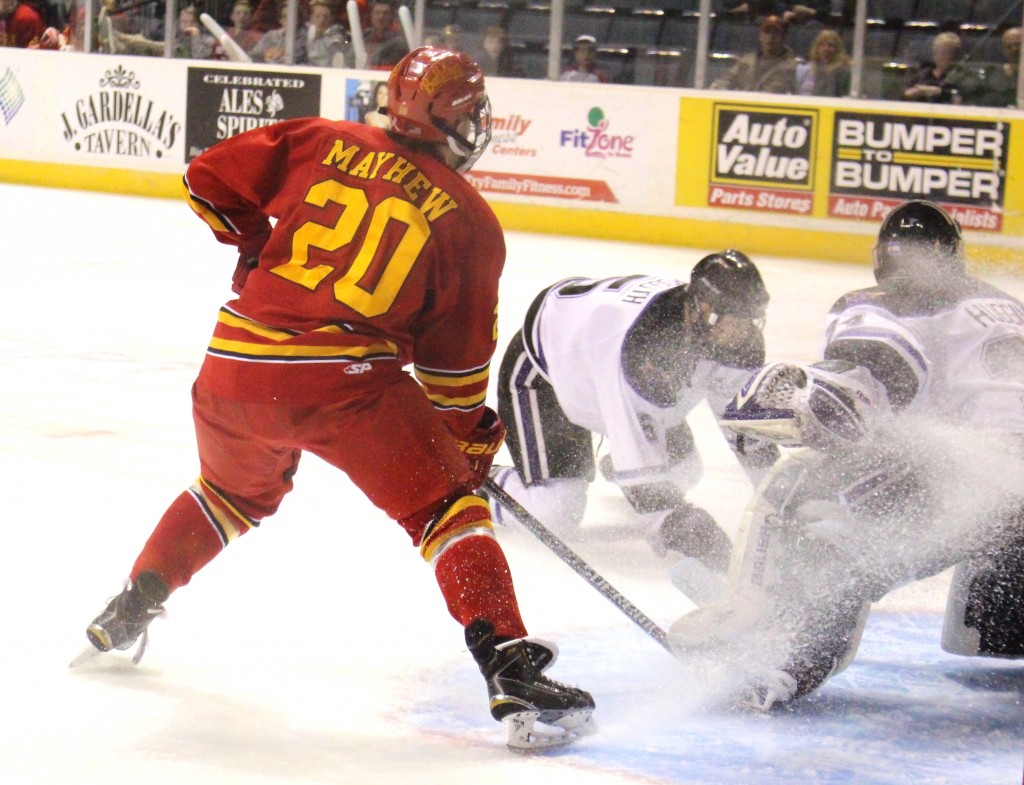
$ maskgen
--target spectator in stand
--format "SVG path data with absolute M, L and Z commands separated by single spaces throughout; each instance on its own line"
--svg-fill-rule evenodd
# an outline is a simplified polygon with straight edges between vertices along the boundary
M 500 25 L 493 25 L 485 28 L 482 35 L 481 44 L 481 50 L 474 58 L 486 76 L 517 77 L 525 77 L 525 72 L 517 61 L 514 53 L 509 47 L 508 31 Z
M 595 37 L 590 35 L 580 35 L 575 39 L 573 48 L 572 59 L 569 65 L 562 73 L 560 77 L 562 81 L 577 82 L 606 83 L 610 81 L 608 74 L 597 65 L 597 55 L 598 49 Z
M 336 22 L 336 13 L 331 0 L 312 0 L 310 7 L 310 21 L 305 34 L 306 42 L 306 64 L 327 68 L 331 67 L 338 68 L 353 64 L 348 37 L 344 28 Z
M 48 27 L 43 33 L 41 37 L 29 44 L 29 49 L 56 50 L 62 51 L 68 49 L 68 42 L 66 36 L 52 27 Z
M 29 3 L 16 0 L 0 0 L 0 47 L 28 48 L 33 45 L 37 46 L 47 27 L 41 15 Z
M 824 29 L 815 38 L 810 48 L 807 62 L 797 64 L 796 76 L 797 94 L 831 97 L 849 96 L 851 81 L 850 59 L 846 52 L 841 38 L 835 30 Z
M 243 51 L 251 57 L 254 49 L 262 37 L 262 33 L 252 27 L 253 10 L 248 0 L 238 0 L 234 3 L 230 16 L 233 25 L 226 30 L 228 34 Z M 215 59 L 227 59 L 218 43 L 215 52 Z
M 251 28 L 260 33 L 265 33 L 279 26 L 280 7 L 287 0 L 259 0 L 254 9 L 250 25 Z M 308 0 L 300 0 L 300 5 L 308 8 Z
M 458 24 L 449 24 L 444 27 L 442 31 L 440 47 L 455 51 L 464 51 L 463 38 L 463 30 Z
M 378 127 L 389 130 L 392 126 L 390 117 L 387 112 L 387 107 L 389 96 L 389 90 L 387 81 L 382 81 L 375 84 L 373 91 L 371 104 L 362 121 L 367 125 Z
M 994 107 L 1012 107 L 1016 105 L 1022 31 L 1021 27 L 1012 27 L 1003 32 L 1002 39 L 1005 60 L 1003 64 L 987 69 L 976 101 L 978 105 Z
M 63 12 L 57 0 L 23 0 L 37 12 L 46 26 L 55 28 L 60 25 Z
M 200 13 L 194 3 L 185 2 L 179 9 L 177 29 L 174 41 L 174 56 L 178 58 L 193 59 L 212 59 L 215 40 L 200 23 L 198 18 Z M 160 48 L 162 53 L 163 45 L 158 42 Z
M 796 69 L 798 58 L 786 42 L 787 22 L 781 16 L 773 15 L 759 21 L 759 49 L 742 55 L 726 75 L 712 83 L 712 89 L 729 90 L 741 90 L 785 94 L 796 93 Z
M 288 11 L 287 3 L 281 3 L 279 9 L 279 27 L 265 33 L 251 53 L 254 62 L 282 64 L 286 62 L 286 46 Z M 297 7 L 296 32 L 294 44 L 294 63 L 304 62 L 306 57 L 306 38 L 304 34 L 305 13 L 301 2 Z
M 163 40 L 153 40 L 140 33 L 131 33 L 124 31 L 131 26 L 131 21 L 123 18 L 119 19 L 120 13 L 116 13 L 116 0 L 105 0 L 100 14 L 99 37 L 101 48 L 111 53 L 160 57 L 164 56 L 165 46 Z M 212 59 L 215 55 L 216 41 L 198 21 L 199 11 L 194 3 L 187 2 L 179 8 L 178 20 L 172 53 L 174 57 L 186 59 Z M 104 22 L 106 17 L 110 22 L 109 28 L 113 33 L 113 41 L 107 42 L 108 25 Z
M 135 9 L 119 9 L 117 0 L 102 0 L 94 26 L 97 51 L 122 54 L 149 56 L 161 56 L 165 53 L 163 43 L 146 37 L 142 21 Z M 77 40 L 84 18 L 85 8 L 84 3 L 75 17 L 74 30 L 72 34 L 73 48 L 80 49 L 84 42 Z
M 948 31 L 937 34 L 932 43 L 932 59 L 921 63 L 919 67 L 909 74 L 903 94 L 904 100 L 918 102 L 952 104 L 975 103 L 982 89 L 981 81 L 977 74 L 961 63 L 962 41 L 957 33 Z
M 373 0 L 370 7 L 369 26 L 363 33 L 369 67 L 381 69 L 391 69 L 409 50 L 408 45 L 397 21 L 396 9 L 391 0 Z

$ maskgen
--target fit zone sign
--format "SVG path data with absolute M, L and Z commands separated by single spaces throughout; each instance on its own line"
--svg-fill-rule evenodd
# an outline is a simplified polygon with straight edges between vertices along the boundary
M 818 110 L 776 109 L 730 104 L 714 104 L 714 125 L 708 200 L 710 206 L 739 208 L 806 215 L 810 215 L 813 207 L 814 167 L 818 119 Z
M 966 230 L 1001 231 L 1005 191 L 1006 163 L 1010 129 L 1007 123 L 956 118 L 836 112 L 832 150 L 832 170 L 829 199 L 829 216 L 841 218 L 880 220 L 897 204 L 906 199 L 919 198 L 932 200 L 945 206 Z

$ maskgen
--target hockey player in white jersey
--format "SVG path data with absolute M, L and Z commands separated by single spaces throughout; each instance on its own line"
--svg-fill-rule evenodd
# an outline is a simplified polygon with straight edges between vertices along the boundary
M 685 417 L 701 400 L 707 400 L 717 416 L 764 356 L 763 324 L 769 296 L 755 264 L 741 252 L 729 250 L 704 257 L 692 270 L 689 282 L 639 275 L 599 280 L 569 278 L 545 288 L 530 305 L 523 329 L 509 342 L 499 374 L 498 409 L 509 430 L 507 442 L 516 467 L 492 471 L 494 480 L 559 535 L 566 536 L 583 521 L 588 485 L 596 478 L 593 434 L 606 437 L 609 453 L 601 461 L 601 472 L 618 486 L 642 519 L 652 546 L 662 555 L 668 550 L 701 560 L 706 569 L 723 572 L 731 555 L 731 540 L 706 511 L 687 502 L 684 494 L 697 481 L 702 467 Z M 752 472 L 762 472 L 776 460 L 779 448 L 765 441 L 751 449 L 749 440 L 724 430 L 742 462 Z
M 723 422 L 738 432 L 792 446 L 807 446 L 776 465 L 747 510 L 730 571 L 727 598 L 681 617 L 672 627 L 669 640 L 680 655 L 710 655 L 749 669 L 744 698 L 762 710 L 808 694 L 852 661 L 871 604 L 897 586 L 956 566 L 941 643 L 947 651 L 968 656 L 1023 657 L 1024 645 L 1024 304 L 967 273 L 960 227 L 936 204 L 913 200 L 895 208 L 882 224 L 874 253 L 876 286 L 843 295 L 827 316 L 823 361 L 807 367 L 773 364 L 756 373 L 728 408 Z

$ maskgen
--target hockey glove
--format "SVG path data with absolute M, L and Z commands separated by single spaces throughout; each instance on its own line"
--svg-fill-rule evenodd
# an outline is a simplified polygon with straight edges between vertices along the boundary
M 249 273 L 258 266 L 260 253 L 269 238 L 269 234 L 261 234 L 243 239 L 239 244 L 239 257 L 232 278 L 232 290 L 236 295 L 241 293 L 247 280 Z
M 768 439 L 784 446 L 806 446 L 825 452 L 836 446 L 857 442 L 886 416 L 890 408 L 884 390 L 865 369 L 840 361 L 822 361 L 806 367 L 778 363 L 767 366 L 756 374 L 727 407 L 721 423 L 742 435 Z
M 473 472 L 472 489 L 478 488 L 486 481 L 495 456 L 504 441 L 506 428 L 496 413 L 488 407 L 485 411 L 475 429 L 463 440 L 458 441 L 459 448 L 466 456 Z

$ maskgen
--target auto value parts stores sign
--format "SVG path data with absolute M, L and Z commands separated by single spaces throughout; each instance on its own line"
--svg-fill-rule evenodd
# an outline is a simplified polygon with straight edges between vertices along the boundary
M 818 110 L 776 109 L 742 105 L 716 104 L 713 111 L 714 121 L 713 144 L 707 203 L 711 206 L 739 208 L 806 215 L 810 215 L 813 207 L 814 171 Z

